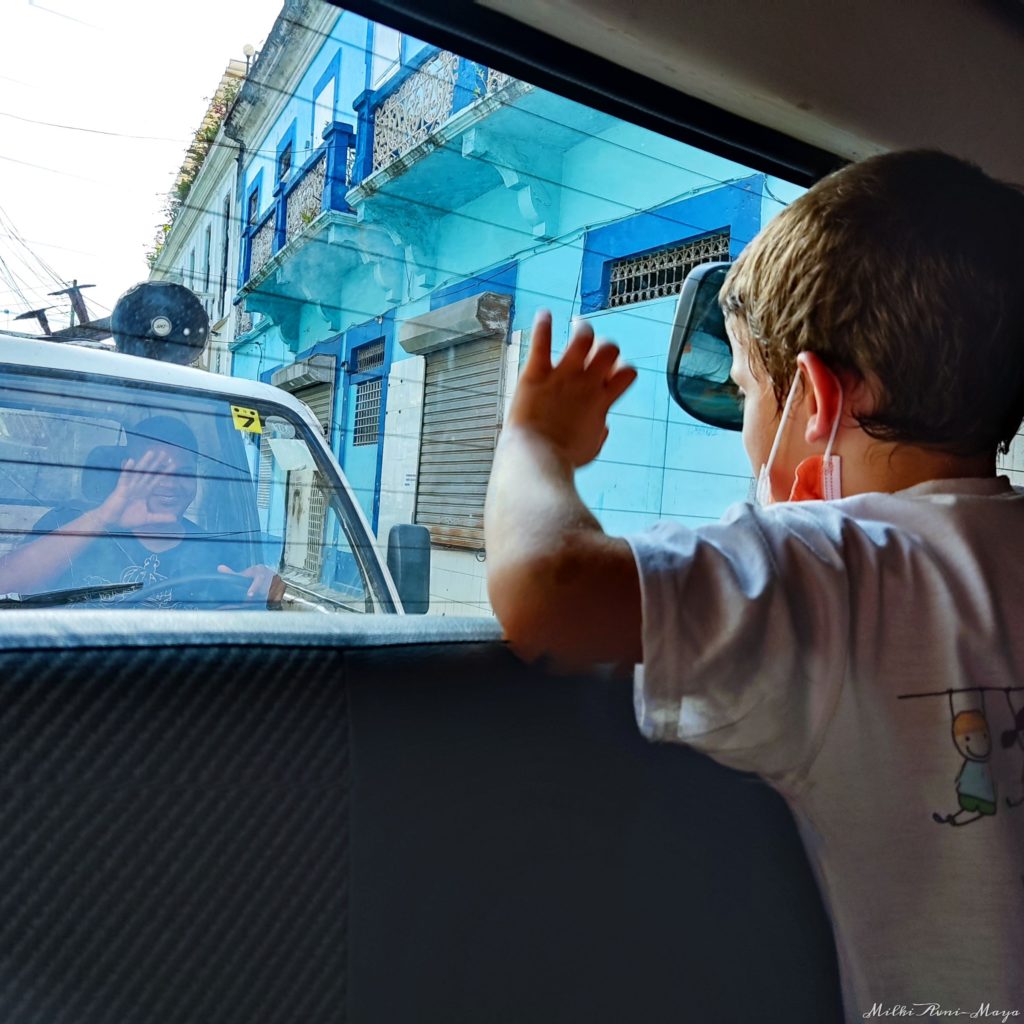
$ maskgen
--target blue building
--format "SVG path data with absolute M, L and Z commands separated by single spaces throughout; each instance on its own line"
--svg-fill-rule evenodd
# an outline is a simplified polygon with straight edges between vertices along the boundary
M 750 473 L 737 436 L 699 425 L 671 404 L 663 378 L 670 324 L 681 279 L 695 263 L 732 258 L 797 190 L 775 179 L 590 109 L 328 5 L 292 0 L 285 8 L 224 127 L 236 144 L 239 267 L 231 373 L 288 387 L 315 410 L 378 538 L 400 521 L 428 525 L 432 536 L 432 612 L 452 614 L 484 613 L 482 510 L 494 445 L 526 350 L 534 311 L 542 305 L 553 311 L 559 348 L 573 318 L 589 318 L 598 334 L 615 340 L 641 377 L 612 413 L 611 435 L 599 459 L 579 475 L 584 499 L 612 532 L 634 531 L 666 516 L 696 522 L 717 518 L 728 504 L 747 496 Z

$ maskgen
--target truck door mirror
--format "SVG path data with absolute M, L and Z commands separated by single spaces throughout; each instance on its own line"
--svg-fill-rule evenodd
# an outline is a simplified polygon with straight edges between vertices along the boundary
M 732 360 L 731 348 L 717 297 L 730 267 L 729 262 L 697 265 L 685 278 L 678 302 L 669 349 L 667 380 L 670 396 L 689 415 L 700 421 L 722 429 L 737 430 L 742 429 L 742 407 L 738 390 L 729 376 Z
M 409 614 L 426 614 L 429 605 L 430 557 L 430 531 L 424 526 L 408 524 L 397 524 L 390 529 L 388 537 L 387 565 L 397 588 L 405 612 Z

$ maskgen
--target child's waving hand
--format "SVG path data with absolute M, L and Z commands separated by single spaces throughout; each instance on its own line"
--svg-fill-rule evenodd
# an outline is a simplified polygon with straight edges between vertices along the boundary
M 551 365 L 551 315 L 544 310 L 536 317 L 531 349 L 520 378 L 495 457 L 488 490 L 485 519 L 489 597 L 512 647 L 528 659 L 545 656 L 556 666 L 575 669 L 602 662 L 633 664 L 641 659 L 641 598 L 636 564 L 627 541 L 606 535 L 575 490 L 574 471 L 596 458 L 608 434 L 607 411 L 636 378 L 636 370 L 618 364 L 619 349 L 611 343 L 595 343 L 593 331 L 588 325 L 578 325 L 559 363 Z
M 509 426 L 526 428 L 544 437 L 576 468 L 586 465 L 597 456 L 608 434 L 606 419 L 610 407 L 636 379 L 636 369 L 618 364 L 619 348 L 613 344 L 596 339 L 589 323 L 578 324 L 560 361 L 553 367 L 551 359 L 551 314 L 543 309 L 536 315 L 530 352 L 516 389 L 508 420 Z

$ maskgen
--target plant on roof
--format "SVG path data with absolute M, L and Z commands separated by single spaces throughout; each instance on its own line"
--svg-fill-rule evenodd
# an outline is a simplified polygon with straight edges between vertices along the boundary
M 188 147 L 183 162 L 173 185 L 166 197 L 162 211 L 164 221 L 157 226 L 155 238 L 151 247 L 146 254 L 147 265 L 153 270 L 177 217 L 186 204 L 188 196 L 216 139 L 217 135 L 241 88 L 241 79 L 224 79 L 209 103 L 206 114 Z

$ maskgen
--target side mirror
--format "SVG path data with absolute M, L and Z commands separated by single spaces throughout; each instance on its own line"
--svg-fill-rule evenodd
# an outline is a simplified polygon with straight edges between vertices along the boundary
M 697 420 L 723 429 L 738 430 L 742 428 L 742 405 L 738 390 L 729 376 L 732 360 L 732 353 L 718 296 L 731 263 L 707 263 L 696 267 L 686 276 L 678 301 L 669 349 L 667 380 L 670 396 L 686 412 Z
M 424 526 L 405 524 L 397 524 L 390 529 L 388 536 L 387 565 L 397 588 L 405 612 L 409 614 L 426 614 L 429 605 L 430 559 L 431 546 L 429 530 Z

